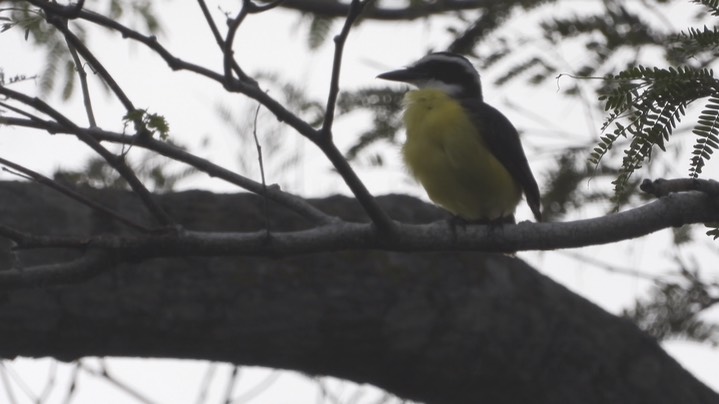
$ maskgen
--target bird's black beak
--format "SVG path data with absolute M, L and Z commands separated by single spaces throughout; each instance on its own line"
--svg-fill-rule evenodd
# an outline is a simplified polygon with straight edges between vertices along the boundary
M 377 78 L 391 81 L 395 81 L 409 83 L 415 82 L 421 80 L 422 78 L 418 71 L 414 69 L 410 68 L 402 69 L 391 71 L 378 75 Z

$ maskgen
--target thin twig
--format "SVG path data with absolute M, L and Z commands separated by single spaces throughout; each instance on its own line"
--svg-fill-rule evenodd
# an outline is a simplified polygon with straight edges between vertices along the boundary
M 237 65 L 236 72 L 240 81 L 247 81 L 249 77 L 239 67 L 234 57 L 233 43 L 238 29 L 241 24 L 249 13 L 251 2 L 251 0 L 242 0 L 242 6 L 236 17 L 228 20 L 228 30 L 224 41 L 223 42 L 222 51 L 224 58 L 224 74 L 226 82 L 229 83 L 233 81 L 232 72 L 233 65 Z
M 340 33 L 334 37 L 335 49 L 328 97 L 325 111 L 325 118 L 321 130 L 322 137 L 331 139 L 334 116 L 339 89 L 339 80 L 344 47 L 351 28 L 353 24 L 369 1 L 351 0 L 350 7 L 344 25 Z
M 0 157 L 0 164 L 7 166 L 22 173 L 28 178 L 57 191 L 68 197 L 107 215 L 135 229 L 145 232 L 150 232 L 151 229 L 107 208 L 104 206 L 91 200 L 71 189 L 41 174 L 15 163 Z
M 23 393 L 29 400 L 35 402 L 40 402 L 33 390 L 17 372 L 12 369 L 12 367 L 6 366 L 5 362 L 1 362 L 0 367 L 5 370 L 10 377 Z
M 93 68 L 100 76 L 118 98 L 128 112 L 135 111 L 135 107 L 129 98 L 125 93 L 106 68 L 82 42 L 79 38 L 70 31 L 65 21 L 57 18 L 49 18 L 48 21 L 62 32 L 71 50 L 76 49 L 82 56 Z M 78 65 L 78 71 L 82 67 Z
M 80 369 L 80 365 L 81 361 L 76 361 L 74 364 L 70 379 L 70 382 L 63 404 L 69 404 L 77 390 L 78 378 Z
M 155 402 L 145 396 L 127 384 L 111 376 L 107 373 L 106 368 L 100 371 L 91 368 L 83 364 L 80 364 L 81 369 L 90 374 L 97 377 L 105 380 L 109 383 L 125 393 L 131 396 L 135 400 L 142 403 L 147 404 L 154 404 Z
M 219 42 L 224 56 L 224 74 L 226 82 L 229 83 L 233 81 L 231 73 L 234 70 L 237 74 L 240 81 L 255 83 L 255 80 L 242 71 L 234 57 L 233 44 L 237 31 L 244 20 L 249 14 L 256 14 L 273 9 L 285 0 L 275 0 L 265 5 L 259 6 L 252 2 L 252 0 L 243 0 L 241 8 L 236 17 L 228 20 L 228 31 L 224 41 Z M 209 24 L 212 20 L 209 16 L 209 12 L 205 12 L 206 6 L 202 9 Z M 215 28 L 212 33 L 219 36 L 219 31 Z M 199 5 L 203 8 L 204 1 Z M 211 28 L 215 24 L 212 21 Z
M 215 374 L 216 368 L 216 363 L 210 363 L 200 385 L 200 389 L 197 400 L 196 399 L 196 404 L 206 404 L 210 387 Z
M 17 404 L 17 403 L 11 383 L 7 375 L 5 365 L 5 360 L 0 361 L 0 379 L 3 383 L 5 387 L 6 395 L 9 403 L 12 404 Z
M 223 401 L 224 404 L 232 404 L 232 396 L 234 388 L 236 385 L 238 380 L 239 372 L 240 367 L 236 365 L 233 368 L 225 390 L 225 397 Z
M 88 119 L 89 124 L 92 128 L 97 126 L 92 105 L 92 100 L 90 96 L 88 83 L 87 80 L 87 76 L 75 46 L 69 36 L 65 34 L 65 39 L 76 69 L 81 86 L 83 101 Z
M 78 17 L 119 33 L 125 38 L 129 38 L 143 44 L 160 56 L 172 70 L 186 70 L 208 78 L 220 84 L 229 91 L 241 93 L 259 102 L 275 115 L 277 119 L 285 123 L 307 138 L 314 141 L 318 138 L 318 131 L 301 118 L 284 107 L 284 105 L 273 98 L 260 88 L 254 80 L 241 81 L 235 80 L 228 82 L 225 75 L 195 64 L 184 61 L 172 54 L 159 42 L 155 36 L 147 36 L 125 26 L 114 20 L 94 12 L 82 10 Z M 30 3 L 50 13 L 67 13 L 65 7 L 37 0 L 26 0 Z
M 225 48 L 224 41 L 216 24 L 213 19 L 207 6 L 205 0 L 198 0 L 199 5 L 216 42 L 221 50 L 224 52 Z M 232 60 L 232 68 L 239 77 L 242 77 L 244 73 L 234 58 Z
M 253 135 L 257 151 L 262 184 L 263 191 L 263 195 L 267 195 L 267 190 L 261 144 L 260 144 L 257 133 L 257 122 L 261 104 L 258 104 L 255 112 L 253 126 Z M 265 196 L 263 199 L 263 205 L 265 217 L 265 229 L 269 238 L 270 232 L 270 227 L 269 206 L 267 197 Z
M 231 403 L 234 404 L 245 404 L 267 390 L 271 385 L 275 383 L 277 379 L 281 376 L 281 372 L 276 371 L 272 371 L 269 375 L 250 389 L 244 393 L 234 398 Z
M 57 362 L 58 361 L 54 360 L 50 363 L 50 367 L 48 371 L 48 377 L 44 386 L 38 399 L 38 403 L 44 403 L 48 401 L 48 398 L 55 386 L 58 370 Z
M 0 106 L 16 113 L 22 116 L 24 116 L 32 120 L 40 122 L 45 122 L 44 120 L 28 112 L 24 111 L 21 109 L 15 107 L 4 102 L 0 102 Z M 0 117 L 1 120 L 4 117 Z

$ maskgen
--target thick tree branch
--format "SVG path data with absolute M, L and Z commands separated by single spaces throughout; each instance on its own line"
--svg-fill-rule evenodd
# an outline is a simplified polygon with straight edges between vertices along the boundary
M 262 219 L 261 224 L 248 230 L 208 228 L 204 226 L 199 230 L 182 230 L 178 232 L 135 236 L 112 234 L 94 236 L 83 234 L 58 240 L 26 237 L 16 241 L 23 242 L 23 248 L 51 248 L 87 245 L 88 250 L 112 251 L 117 263 L 163 257 L 204 256 L 236 256 L 240 255 L 276 257 L 351 250 L 378 250 L 426 252 L 431 251 L 472 251 L 505 252 L 528 250 L 548 250 L 580 247 L 622 241 L 642 236 L 668 227 L 688 224 L 719 221 L 719 206 L 715 199 L 700 193 L 686 193 L 671 195 L 637 208 L 603 217 L 563 223 L 539 223 L 523 222 L 516 225 L 495 226 L 477 225 L 458 226 L 444 220 L 427 224 L 398 224 L 393 238 L 381 237 L 371 224 L 345 222 L 313 228 L 305 226 L 289 230 L 284 223 L 289 219 L 286 211 L 273 209 L 271 215 L 273 231 L 268 237 L 266 219 Z M 23 277 L 33 269 L 27 269 L 11 276 Z M 245 207 L 246 211 L 262 211 L 260 206 L 253 208 Z M 237 202 L 232 209 L 239 210 L 243 203 Z M 15 239 L 11 233 L 5 233 L 6 238 Z
M 475 403 L 478 396 L 492 403 L 555 403 L 614 404 L 620 396 L 623 403 L 715 403 L 719 398 L 662 351 L 658 344 L 627 321 L 610 315 L 510 256 L 469 252 L 407 254 L 376 251 L 342 252 L 283 258 L 192 258 L 143 260 L 116 267 L 118 255 L 88 266 L 102 275 L 82 284 L 21 290 L 6 291 L 0 308 L 0 356 L 53 357 L 68 361 L 87 356 L 141 356 L 203 359 L 298 370 L 306 373 L 330 375 L 379 386 L 403 397 L 427 403 Z M 11 208 L 9 224 L 47 233 L 63 227 L 77 233 L 104 232 L 103 221 L 88 220 L 87 209 L 44 192 L 45 198 L 33 198 L 33 192 L 44 190 L 35 184 L 0 184 L 2 206 Z M 163 201 L 187 228 L 210 227 L 223 230 L 253 231 L 265 222 L 255 214 L 262 201 L 252 196 L 217 196 L 206 193 L 188 192 L 163 196 Z M 383 198 L 383 207 L 403 221 L 414 215 L 429 221 L 436 210 L 407 198 Z M 314 201 L 325 209 L 344 212 L 347 221 L 363 217 L 358 203 L 342 198 Z M 96 195 L 124 206 L 131 215 L 139 212 L 129 193 L 102 191 Z M 20 253 L 19 261 L 40 261 L 58 262 L 57 256 L 25 251 Z M 306 226 L 297 216 L 276 215 L 272 218 L 292 230 Z M 7 260 L 6 250 L 0 248 L 0 263 Z M 77 272 L 84 277 L 88 272 L 81 264 Z M 44 212 L 42 220 L 31 220 L 39 211 Z M 26 278 L 25 283 L 46 281 Z

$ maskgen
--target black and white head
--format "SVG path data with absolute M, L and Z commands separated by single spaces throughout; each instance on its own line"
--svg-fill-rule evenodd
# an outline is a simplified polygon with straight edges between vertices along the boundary
M 429 54 L 406 68 L 392 71 L 381 74 L 377 77 L 382 79 L 407 83 L 422 89 L 428 88 L 441 90 L 454 97 L 461 98 L 482 98 L 481 85 L 479 75 L 475 68 L 465 57 L 458 54 L 447 52 L 438 52 Z

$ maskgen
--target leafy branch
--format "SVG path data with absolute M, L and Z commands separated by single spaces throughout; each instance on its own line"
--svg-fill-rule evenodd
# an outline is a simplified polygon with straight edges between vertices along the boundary
M 616 193 L 622 192 L 632 174 L 650 160 L 655 146 L 666 152 L 666 145 L 678 123 L 682 120 L 686 113 L 686 107 L 693 101 L 711 96 L 719 91 L 719 82 L 710 69 L 697 69 L 689 67 L 665 68 L 637 66 L 623 71 L 616 75 L 607 75 L 606 80 L 613 85 L 609 92 L 599 96 L 609 114 L 602 126 L 603 133 L 613 124 L 614 129 L 611 133 L 603 135 L 588 159 L 596 167 L 619 138 L 629 139 L 629 146 L 625 149 L 621 167 L 614 183 Z M 708 118 L 711 114 L 705 111 L 704 116 L 708 119 L 702 119 L 695 133 L 707 135 L 701 138 L 706 139 L 693 159 L 691 167 L 692 173 L 698 174 L 711 153 L 707 148 L 712 149 L 715 144 L 710 135 L 713 127 Z

